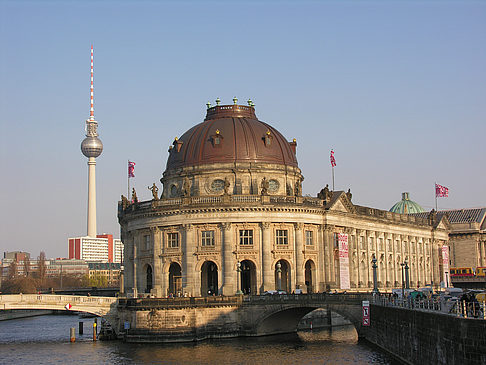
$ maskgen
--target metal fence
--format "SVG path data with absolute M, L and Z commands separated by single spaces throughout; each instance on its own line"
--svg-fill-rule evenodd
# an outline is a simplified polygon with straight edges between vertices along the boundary
M 407 298 L 403 299 L 379 295 L 373 297 L 372 303 L 376 305 L 391 307 L 396 307 L 417 310 L 441 312 L 441 313 L 466 318 L 473 318 L 486 320 L 486 303 L 484 302 L 457 300 L 429 299 Z

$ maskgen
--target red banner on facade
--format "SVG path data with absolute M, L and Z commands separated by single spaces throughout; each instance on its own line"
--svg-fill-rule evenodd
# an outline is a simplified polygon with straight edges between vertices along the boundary
M 338 236 L 339 255 L 340 277 L 340 289 L 350 289 L 349 261 L 348 235 L 339 233 Z

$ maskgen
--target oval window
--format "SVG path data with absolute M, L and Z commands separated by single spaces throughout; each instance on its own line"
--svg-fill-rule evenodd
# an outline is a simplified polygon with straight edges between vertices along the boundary
M 224 188 L 224 181 L 220 179 L 215 179 L 217 180 L 213 180 L 211 184 L 211 190 L 215 192 L 219 192 L 223 190 Z

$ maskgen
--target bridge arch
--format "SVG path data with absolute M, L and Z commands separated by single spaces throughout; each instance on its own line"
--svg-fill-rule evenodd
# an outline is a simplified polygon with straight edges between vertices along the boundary
M 267 308 L 261 315 L 256 317 L 254 321 L 254 335 L 258 336 L 274 334 L 280 334 L 297 332 L 297 328 L 299 323 L 305 315 L 317 309 L 328 309 L 337 313 L 349 320 L 356 330 L 359 337 L 362 329 L 361 320 L 362 322 L 362 311 L 361 306 L 357 305 L 343 304 L 301 305 L 303 306 L 290 305 L 277 305 L 267 306 Z

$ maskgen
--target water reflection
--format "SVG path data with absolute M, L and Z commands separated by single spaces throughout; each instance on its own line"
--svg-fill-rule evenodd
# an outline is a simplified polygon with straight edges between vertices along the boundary
M 75 364 L 96 364 L 100 363 L 123 364 L 133 363 L 138 364 L 160 363 L 165 364 L 258 364 L 262 363 L 267 365 L 278 364 L 391 364 L 390 358 L 358 341 L 356 332 L 352 326 L 341 327 L 331 331 L 325 330 L 321 331 L 301 332 L 297 334 L 250 338 L 206 341 L 197 343 L 165 344 L 128 344 L 117 341 L 92 343 L 91 338 L 91 328 L 92 320 L 84 320 L 85 336 L 77 336 L 77 342 L 73 344 L 69 343 L 69 327 L 77 327 L 79 318 L 70 316 L 43 316 L 25 319 L 0 322 L 0 350 L 2 363 L 66 364 L 66 359 Z

